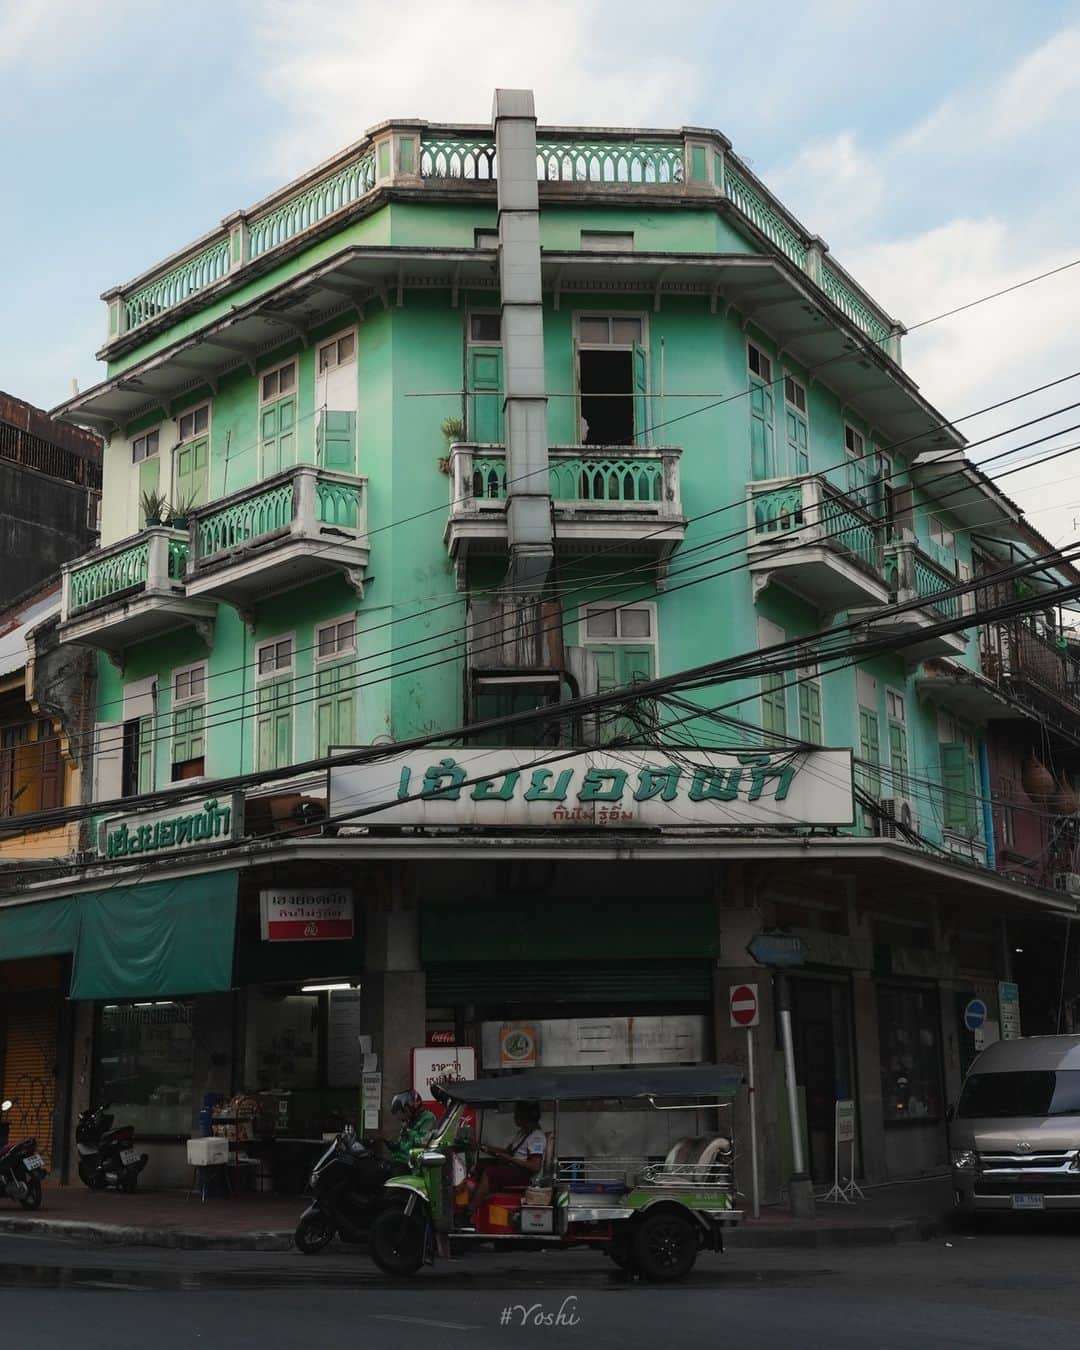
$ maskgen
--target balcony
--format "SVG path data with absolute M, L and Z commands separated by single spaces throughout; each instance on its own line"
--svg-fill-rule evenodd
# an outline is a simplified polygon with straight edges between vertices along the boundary
M 361 598 L 369 554 L 366 526 L 366 479 L 302 464 L 191 512 L 191 550 L 186 576 L 186 595 L 231 604 L 249 621 L 257 601 L 307 584 L 331 574 L 342 573 Z
M 1008 697 L 1027 708 L 1042 711 L 1071 729 L 1074 739 L 1076 723 L 1080 715 L 1080 657 L 1074 648 L 1040 632 L 1028 621 L 1019 620 L 1006 624 L 987 625 L 981 632 L 983 669 L 985 677 Z
M 680 448 L 591 447 L 553 447 L 549 453 L 548 487 L 555 507 L 555 530 L 560 557 L 603 552 L 650 557 L 662 566 L 685 536 L 679 484 Z M 450 450 L 450 512 L 444 536 L 450 554 L 458 564 L 460 580 L 464 581 L 464 566 L 470 555 L 505 553 L 507 545 L 506 501 L 508 491 L 506 457 L 504 446 L 457 443 Z
M 760 481 L 748 485 L 749 534 L 748 555 L 754 598 L 769 584 L 781 585 L 825 613 L 867 605 L 884 605 L 890 596 L 883 572 L 882 531 L 863 506 L 828 482 L 821 474 Z
M 884 572 L 892 602 L 898 606 L 911 605 L 911 608 L 889 610 L 882 614 L 876 614 L 863 634 L 875 639 L 885 635 L 904 639 L 903 655 L 913 662 L 929 658 L 959 656 L 967 650 L 968 634 L 962 631 L 925 636 L 926 630 L 943 621 L 959 618 L 962 612 L 960 596 L 943 594 L 957 585 L 957 577 L 922 551 L 911 539 L 887 543 L 884 550 Z
M 160 525 L 63 565 L 60 640 L 100 648 L 119 664 L 123 649 L 131 644 L 183 626 L 195 626 L 209 644 L 216 605 L 209 599 L 193 599 L 185 594 L 184 574 L 189 552 L 188 533 Z

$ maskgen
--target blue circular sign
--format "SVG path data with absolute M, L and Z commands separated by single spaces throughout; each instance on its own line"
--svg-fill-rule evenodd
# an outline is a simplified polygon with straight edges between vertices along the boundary
M 963 1017 L 964 1023 L 968 1030 L 974 1031 L 980 1029 L 986 1021 L 988 1009 L 986 1003 L 980 999 L 974 998 L 965 1006 Z

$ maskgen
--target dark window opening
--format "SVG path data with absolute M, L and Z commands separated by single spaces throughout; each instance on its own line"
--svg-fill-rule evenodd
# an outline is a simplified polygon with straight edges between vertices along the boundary
M 633 353 L 629 350 L 581 350 L 579 354 L 581 406 L 581 443 L 588 445 L 632 445 L 634 441 L 634 404 Z
M 173 763 L 172 768 L 172 781 L 178 781 L 195 778 L 202 778 L 205 774 L 205 760 L 203 756 Z
M 140 719 L 136 718 L 126 721 L 123 725 L 121 782 L 121 796 L 137 796 L 139 789 L 140 741 Z
M 559 702 L 559 685 L 553 680 L 542 684 L 480 685 L 475 691 L 473 721 L 478 722 L 548 707 L 556 708 Z M 496 728 L 470 735 L 469 743 L 476 746 L 515 747 L 555 746 L 560 744 L 562 722 L 554 716 L 550 722 L 538 721 L 502 728 Z
M 974 1074 L 967 1078 L 956 1113 L 960 1118 L 1037 1117 L 1080 1114 L 1080 1070 L 1030 1070 L 985 1074 Z

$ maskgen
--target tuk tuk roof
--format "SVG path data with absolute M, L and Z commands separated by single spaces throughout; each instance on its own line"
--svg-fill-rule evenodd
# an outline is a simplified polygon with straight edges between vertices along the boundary
M 435 1083 L 431 1089 L 438 1100 L 480 1106 L 494 1106 L 519 1100 L 564 1101 L 700 1097 L 713 1099 L 733 1097 L 743 1081 L 743 1070 L 737 1065 L 711 1064 L 691 1067 L 607 1069 L 568 1071 L 537 1069 L 509 1075 L 463 1082 Z

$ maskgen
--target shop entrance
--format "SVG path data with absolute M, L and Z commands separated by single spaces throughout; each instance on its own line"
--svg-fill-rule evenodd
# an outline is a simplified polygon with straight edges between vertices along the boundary
M 0 966 L 0 1098 L 11 1099 L 14 1105 L 7 1118 L 12 1142 L 34 1136 L 50 1170 L 59 1166 L 61 1150 L 54 1147 L 54 1122 L 56 1117 L 60 1069 L 59 1033 L 63 1001 L 60 989 L 61 963 L 56 957 Z
M 834 1151 L 835 1101 L 855 1098 L 851 1020 L 851 993 L 848 981 L 800 976 L 791 979 L 797 1081 L 804 1088 L 810 1171 L 815 1182 L 823 1183 L 832 1181 Z

